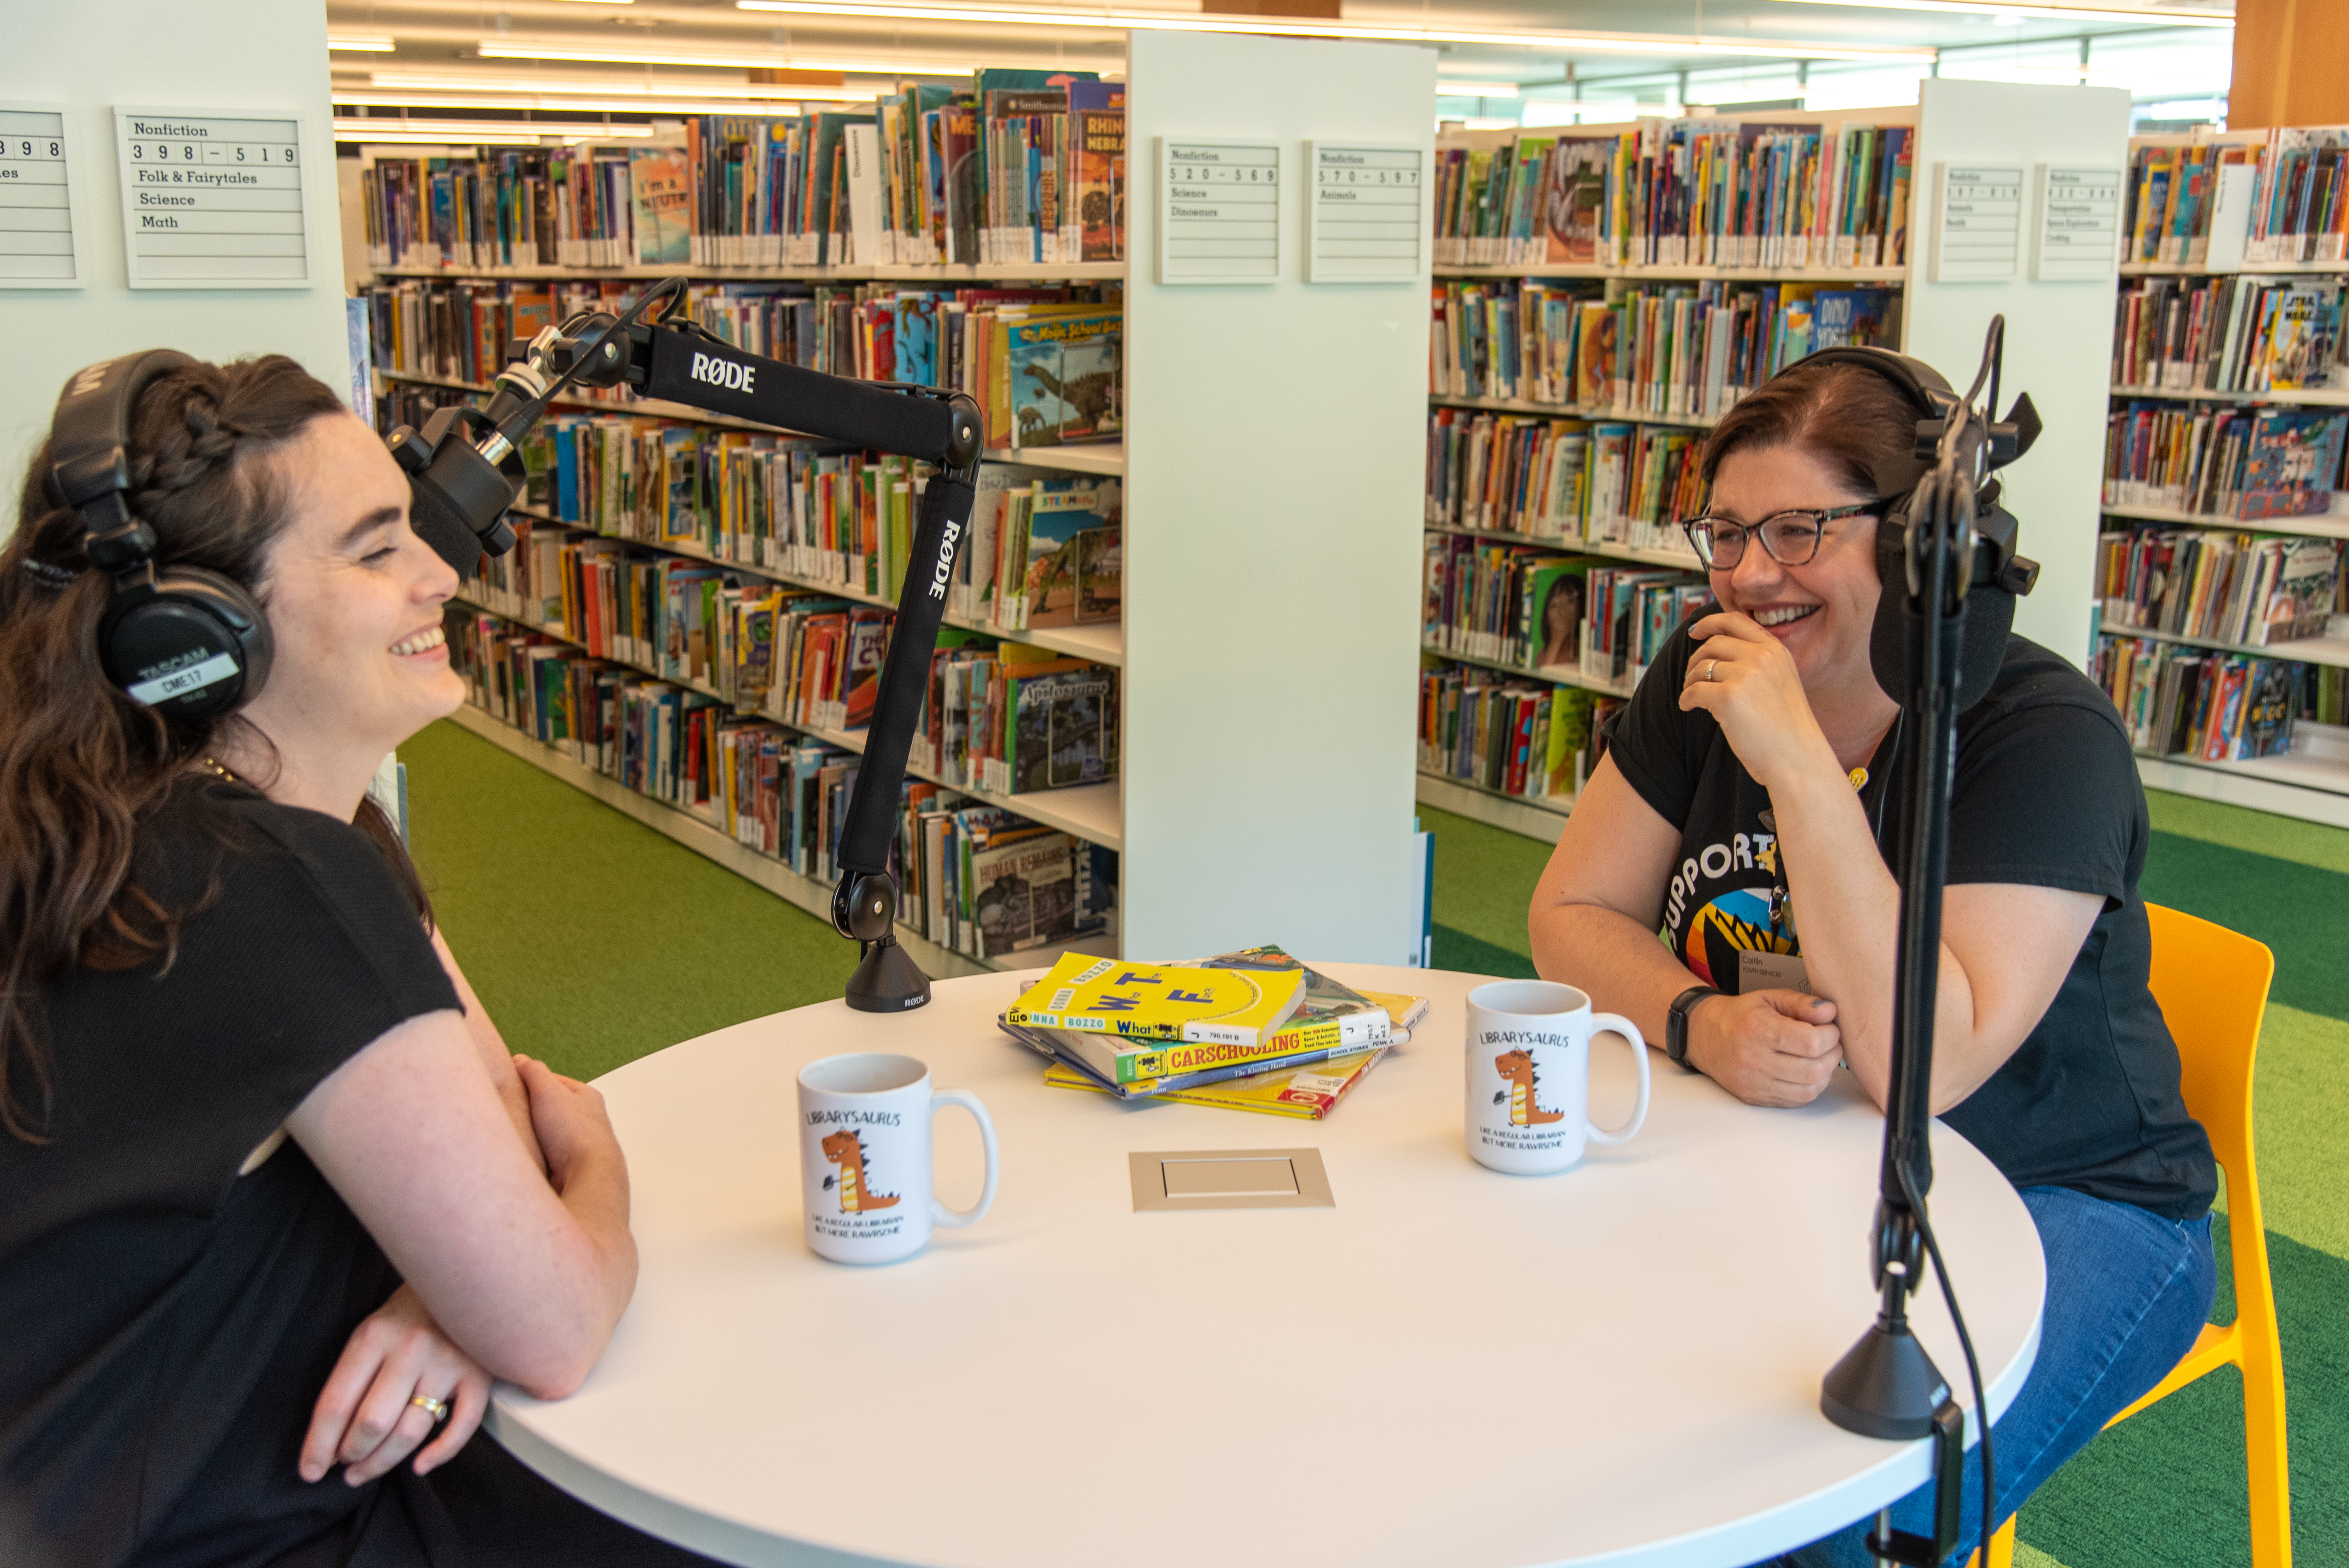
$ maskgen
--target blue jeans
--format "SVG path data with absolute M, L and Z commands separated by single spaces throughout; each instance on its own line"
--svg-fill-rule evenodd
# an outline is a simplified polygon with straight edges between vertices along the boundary
M 2114 1416 L 2158 1383 L 2193 1345 L 2214 1300 L 2215 1271 L 2208 1217 L 2187 1223 L 2062 1188 L 2036 1187 L 2020 1190 L 2042 1239 L 2047 1282 L 2040 1348 L 2023 1389 L 1993 1427 L 1999 1520 L 2002 1521 Z M 1875 1523 L 1873 1515 L 1791 1554 L 1798 1568 L 1870 1568 L 1864 1540 Z M 1978 1456 L 1968 1452 L 1961 1542 L 1947 1563 L 1962 1568 L 1980 1534 L 1981 1475 Z M 1892 1509 L 1895 1529 L 1930 1533 L 1930 1485 L 1903 1497 Z M 1963 1383 L 1963 1365 L 1941 1370 L 1954 1383 Z M 1954 1280 L 1963 1306 L 1965 1280 Z

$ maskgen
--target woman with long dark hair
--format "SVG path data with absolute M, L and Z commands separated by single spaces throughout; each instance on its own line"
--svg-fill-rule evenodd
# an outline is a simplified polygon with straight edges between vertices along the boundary
M 1718 602 L 1672 638 L 1625 708 L 1537 890 L 1528 923 L 1540 972 L 1583 987 L 1685 1064 L 1756 1106 L 1807 1105 L 1844 1066 L 1879 1106 L 1888 1095 L 1899 889 L 1879 846 L 1895 841 L 1902 803 L 1886 786 L 1903 741 L 1900 706 L 1876 682 L 1868 642 L 1880 591 L 1878 524 L 1911 483 L 1917 409 L 1892 379 L 1861 364 L 1816 362 L 1785 371 L 1725 414 L 1704 450 L 1707 511 L 1686 524 Z M 2046 1251 L 2047 1288 L 2039 1355 L 2024 1388 L 1993 1428 L 2002 1518 L 2192 1346 L 2216 1284 L 2208 1218 L 2217 1174 L 2208 1138 L 2182 1105 L 2178 1052 L 2147 984 L 2151 939 L 2137 881 L 2150 837 L 2147 807 L 2126 732 L 2102 691 L 2053 652 L 2012 636 L 1987 694 L 1958 718 L 1930 1108 L 1981 1149 L 2020 1191 Z M 1795 1554 L 1805 1568 L 1857 1568 L 1868 1561 L 1861 1525 Z M 1967 1467 L 1966 1538 L 1951 1562 L 1962 1563 L 1979 1529 L 1979 1469 Z M 1898 1529 L 1930 1533 L 1921 1492 L 1895 1508 Z
M 50 482 L 50 448 L 35 455 L 0 573 L 0 1562 L 23 1566 L 695 1562 L 572 1503 L 485 1443 L 470 1444 L 494 1375 L 549 1398 L 574 1389 L 597 1360 L 635 1283 L 625 1166 L 595 1091 L 507 1052 L 437 932 L 413 867 L 366 786 L 386 752 L 462 701 L 440 628 L 456 576 L 409 528 L 406 481 L 376 437 L 289 358 L 175 369 L 140 395 L 128 425 L 129 511 L 153 530 L 155 565 L 219 573 L 258 599 L 274 639 L 274 665 L 242 709 L 212 722 L 164 716 L 108 680 L 98 643 L 114 582 L 85 555 L 85 523 Z

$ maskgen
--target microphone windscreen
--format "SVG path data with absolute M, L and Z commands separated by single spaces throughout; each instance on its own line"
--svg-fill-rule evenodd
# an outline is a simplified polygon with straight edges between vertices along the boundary
M 481 540 L 457 506 L 430 478 L 429 472 L 411 477 L 410 524 L 417 535 L 463 577 L 477 574 L 482 552 Z
M 1973 588 L 1966 597 L 1955 712 L 1963 713 L 1988 693 L 2002 661 L 2014 615 L 2015 597 L 1992 585 Z M 1880 689 L 1907 707 L 1916 668 L 1919 618 L 1897 566 L 1887 576 L 1871 628 L 1869 649 L 1872 669 Z

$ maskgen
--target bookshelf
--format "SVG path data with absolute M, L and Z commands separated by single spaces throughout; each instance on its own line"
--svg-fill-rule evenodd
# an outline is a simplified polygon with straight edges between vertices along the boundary
M 1898 294 L 1898 335 L 1889 345 L 1929 360 L 1962 385 L 1977 361 L 1990 315 L 2002 311 L 2008 319 L 2003 396 L 2028 389 L 2052 432 L 2007 478 L 2010 500 L 2025 522 L 2025 548 L 2044 564 L 2041 588 L 2018 607 L 2016 630 L 2085 663 L 2097 640 L 2090 600 L 2103 469 L 2093 431 L 2101 432 L 2110 389 L 2104 321 L 2113 282 L 2034 282 L 2022 255 L 2013 279 L 1999 283 L 1938 283 L 1931 273 L 1933 168 L 1943 163 L 2119 165 L 2127 134 L 2127 96 L 2110 89 L 2016 86 L 1935 78 L 1922 84 L 1918 105 L 1823 113 L 1766 113 L 1707 121 L 1775 127 L 1906 126 L 1911 134 L 1905 248 L 1896 259 L 1868 265 L 1823 266 L 1586 264 L 1440 265 L 1436 280 L 1599 281 L 1608 302 L 1651 284 L 1813 285 L 1822 288 L 1882 287 Z M 1423 804 L 1554 842 L 1572 796 L 1516 796 L 1431 765 L 1423 754 L 1416 792 Z M 1578 420 L 1702 433 L 1719 417 L 1649 400 L 1625 405 L 1429 392 L 1428 407 L 1538 420 Z M 1667 539 L 1641 545 L 1438 522 L 1433 480 L 1423 537 L 1457 536 L 1695 573 L 1695 556 Z M 1571 689 L 1620 701 L 1636 680 L 1595 679 L 1570 666 L 1534 666 L 1466 656 L 1423 635 L 1425 665 L 1462 666 L 1535 688 Z M 1633 126 L 1586 126 L 1447 134 L 1444 144 L 1489 150 L 1512 141 L 1610 136 Z
M 2254 130 L 2182 138 L 2171 135 L 2132 138 L 2123 279 L 2174 279 L 2217 306 L 2222 286 L 2261 277 L 2349 286 L 2349 259 L 2250 259 L 2292 248 L 2340 257 L 2339 213 L 2332 214 L 2330 236 L 2314 216 L 2332 211 L 2318 203 L 2308 224 L 2294 226 L 2292 202 L 2271 200 L 2279 183 L 2293 180 L 2289 156 L 2338 137 L 2338 131 Z M 2256 382 L 2268 377 L 2257 353 L 2232 358 L 2225 323 L 2214 307 L 2196 324 L 2194 337 L 2169 337 L 2168 320 L 2131 317 L 2132 299 L 2125 294 L 2116 316 L 2107 392 L 2116 422 L 2125 410 L 2151 404 L 2195 415 L 2245 414 L 2264 409 L 2349 410 L 2349 374 L 2343 369 L 2337 306 L 2325 332 L 2318 386 L 2217 386 L 2240 372 Z M 2139 750 L 2139 769 L 2147 785 L 2313 821 L 2349 826 L 2349 729 L 2301 718 L 2288 753 L 2229 762 Z M 2110 527 L 2157 524 L 2262 538 L 2349 539 L 2348 490 L 2335 472 L 2330 510 L 2309 514 L 2252 517 L 2106 500 L 2098 512 Z M 2337 619 L 2323 636 L 2256 644 L 2144 628 L 2100 607 L 2099 649 L 2107 639 L 2310 666 L 2322 672 L 2349 668 L 2349 641 Z M 2169 154 L 2207 161 L 2200 180 L 2172 193 L 2154 186 L 2157 166 Z M 2250 195 L 2238 206 L 2222 205 L 2217 169 L 2222 161 L 2240 160 Z M 2127 372 L 2152 369 L 2141 358 L 2149 348 L 2163 363 L 2160 380 Z M 2154 248 L 2169 259 L 2143 259 Z
M 955 785 L 969 802 L 993 804 L 1118 855 L 1118 934 L 977 961 L 900 929 L 900 937 L 933 976 L 1049 963 L 1059 950 L 1181 956 L 1272 940 L 1331 959 L 1392 962 L 1420 950 L 1410 752 L 1402 716 L 1417 565 L 1408 522 L 1415 484 L 1424 282 L 1306 286 L 1302 202 L 1282 204 L 1283 275 L 1269 286 L 1161 286 L 1152 272 L 1153 136 L 1247 136 L 1279 140 L 1299 186 L 1305 137 L 1345 137 L 1425 147 L 1434 57 L 1423 50 L 1301 40 L 1135 35 L 1128 57 L 1127 252 L 1129 263 L 792 266 L 376 266 L 372 279 L 580 281 L 686 276 L 712 283 L 1123 284 L 1126 420 L 1123 441 L 989 452 L 988 460 L 1124 481 L 1123 619 L 1119 623 L 1006 631 L 961 615 L 948 624 L 1112 666 L 1121 683 L 1118 778 L 1106 784 L 1010 794 Z M 462 725 L 804 909 L 828 918 L 832 886 L 742 844 L 701 813 L 642 794 L 471 705 Z M 709 562 L 732 574 L 888 608 L 895 599 L 716 555 L 689 542 L 629 538 L 629 551 Z M 564 410 L 764 431 L 677 405 L 581 396 Z M 576 647 L 564 629 L 535 620 L 519 599 L 469 581 L 466 606 Z M 1316 735 L 1345 739 L 1342 790 L 1309 763 Z M 1318 358 L 1337 369 L 1300 400 L 1293 378 L 1259 371 Z M 854 753 L 863 733 L 784 721 L 780 727 Z M 474 394 L 480 384 L 397 371 L 381 383 Z M 1304 706 L 1261 700 L 1268 668 L 1310 697 Z M 714 686 L 605 658 L 705 697 Z M 1390 544 L 1366 552 L 1354 546 L 1363 529 Z M 1381 459 L 1355 462 L 1355 443 Z

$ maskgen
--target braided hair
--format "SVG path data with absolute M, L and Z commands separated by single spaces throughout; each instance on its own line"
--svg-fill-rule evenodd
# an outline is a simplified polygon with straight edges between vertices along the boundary
M 84 555 L 85 524 L 54 487 L 47 443 L 35 453 L 21 493 L 17 528 L 0 552 L 0 1126 L 16 1137 L 37 1141 L 50 1099 L 51 1065 L 36 1017 L 42 988 L 73 967 L 119 971 L 173 958 L 180 922 L 197 909 L 166 909 L 130 880 L 137 837 L 196 760 L 216 748 L 231 725 L 264 753 L 266 742 L 235 714 L 203 721 L 167 716 L 132 701 L 104 676 L 97 628 L 111 597 L 111 582 Z M 155 566 L 205 567 L 242 585 L 266 607 L 266 555 L 289 521 L 287 490 L 271 457 L 316 419 L 344 410 L 336 392 L 283 355 L 219 365 L 197 363 L 169 372 L 141 392 L 129 423 L 129 509 L 155 532 Z M 424 894 L 388 819 L 369 802 L 357 824 L 384 848 L 421 910 Z

